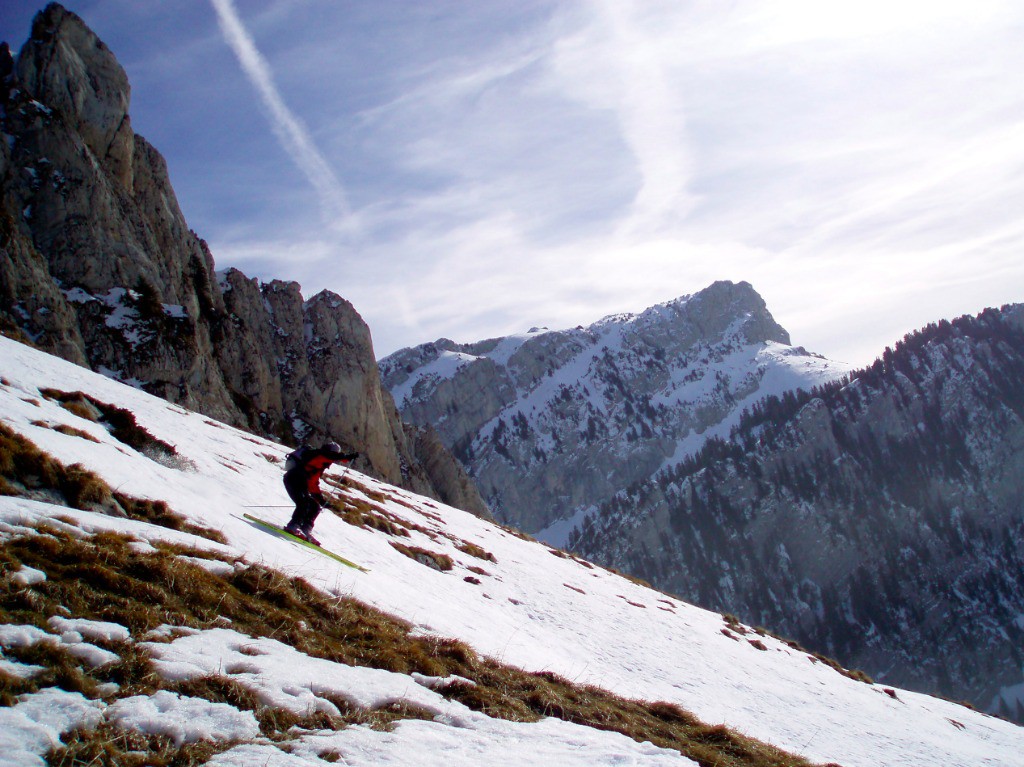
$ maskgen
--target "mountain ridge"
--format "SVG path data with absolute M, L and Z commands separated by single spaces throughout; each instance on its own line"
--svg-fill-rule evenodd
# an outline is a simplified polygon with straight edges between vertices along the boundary
M 728 429 L 728 419 L 737 413 L 737 403 L 795 386 L 808 387 L 846 372 L 848 367 L 789 345 L 789 334 L 776 322 L 751 284 L 720 281 L 697 293 L 654 306 L 637 314 L 612 314 L 589 326 L 559 331 L 544 330 L 461 345 L 446 339 L 397 352 L 379 361 L 383 381 L 406 419 L 416 424 L 430 424 L 465 465 L 498 518 L 536 535 L 570 521 L 602 498 L 695 450 L 714 429 Z
M 707 606 L 725 609 L 793 636 L 808 645 L 897 684 L 969 700 L 984 708 L 1020 717 L 1019 613 L 1024 612 L 1019 501 L 1024 491 L 1024 304 L 932 325 L 906 337 L 871 366 L 815 390 L 770 398 L 745 414 L 728 438 L 712 441 L 692 459 L 622 493 L 583 525 L 569 548 L 606 564 L 620 567 Z

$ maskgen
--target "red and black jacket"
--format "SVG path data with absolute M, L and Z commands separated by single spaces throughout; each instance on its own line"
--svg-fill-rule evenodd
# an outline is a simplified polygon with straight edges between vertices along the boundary
M 329 454 L 321 449 L 311 449 L 303 455 L 300 463 L 297 467 L 286 472 L 284 479 L 286 485 L 296 490 L 302 490 L 312 495 L 317 495 L 321 493 L 320 480 L 324 471 L 335 463 L 347 464 L 354 458 L 356 454 Z

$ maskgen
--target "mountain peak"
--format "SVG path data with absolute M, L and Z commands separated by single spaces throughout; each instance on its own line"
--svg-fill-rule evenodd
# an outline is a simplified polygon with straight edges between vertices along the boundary
M 533 332 L 465 344 L 440 341 L 397 352 L 379 362 L 383 381 L 408 421 L 434 427 L 446 445 L 465 463 L 498 518 L 559 545 L 568 531 L 552 532 L 552 525 L 573 525 L 602 499 L 698 449 L 710 435 L 727 431 L 745 405 L 767 394 L 814 386 L 845 374 L 847 368 L 789 345 L 789 335 L 772 317 L 762 299 L 749 283 L 718 282 L 699 292 L 656 305 L 640 313 L 610 315 L 589 326 L 557 331 Z
M 647 334 L 655 334 L 649 339 L 651 343 L 670 344 L 670 340 L 661 336 L 659 331 L 679 331 L 711 340 L 723 335 L 735 335 L 743 342 L 751 344 L 772 342 L 787 345 L 791 343 L 789 334 L 771 315 L 764 300 L 749 282 L 717 281 L 698 293 L 683 296 L 647 309 L 638 316 L 635 324 Z
M 580 535 L 567 543 L 574 552 L 649 580 L 661 588 L 699 600 L 702 605 L 755 619 L 869 674 L 884 673 L 886 682 L 963 699 L 1024 721 L 1021 670 L 1016 656 L 1019 604 L 1006 594 L 1021 594 L 1020 500 L 1024 487 L 1024 334 L 1018 305 L 933 324 L 896 342 L 874 365 L 816 389 L 763 399 L 741 417 L 731 434 L 593 510 Z M 936 619 L 941 626 L 941 642 L 932 634 Z
M 78 16 L 56 3 L 51 3 L 35 17 L 30 38 L 19 54 L 17 65 L 18 80 L 36 100 L 56 112 L 81 135 L 93 153 L 101 160 L 113 156 L 120 163 L 131 163 L 131 131 L 129 125 L 130 86 L 126 72 L 109 49 Z

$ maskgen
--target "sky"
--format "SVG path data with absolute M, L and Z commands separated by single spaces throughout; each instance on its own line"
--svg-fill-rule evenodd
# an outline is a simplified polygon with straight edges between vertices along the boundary
M 467 342 L 542 327 L 571 327 L 693 293 L 720 279 L 750 281 L 797 345 L 850 364 L 867 364 L 905 334 L 937 320 L 1024 300 L 1024 5 L 1010 0 L 643 0 L 519 0 L 338 2 L 333 0 L 187 0 L 165 3 L 120 0 L 67 1 L 118 57 L 132 81 L 132 126 L 166 156 L 174 189 L 190 226 L 209 243 L 218 268 L 237 267 L 253 278 L 298 280 L 306 297 L 328 288 L 350 300 L 370 326 L 377 356 L 442 337 Z M 42 2 L 5 1 L 0 9 L 0 38 L 19 49 Z

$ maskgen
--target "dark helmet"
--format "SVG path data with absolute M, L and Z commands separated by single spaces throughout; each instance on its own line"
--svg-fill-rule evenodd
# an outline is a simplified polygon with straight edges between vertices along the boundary
M 326 453 L 341 453 L 341 447 L 337 442 L 331 441 L 324 443 L 321 449 Z

